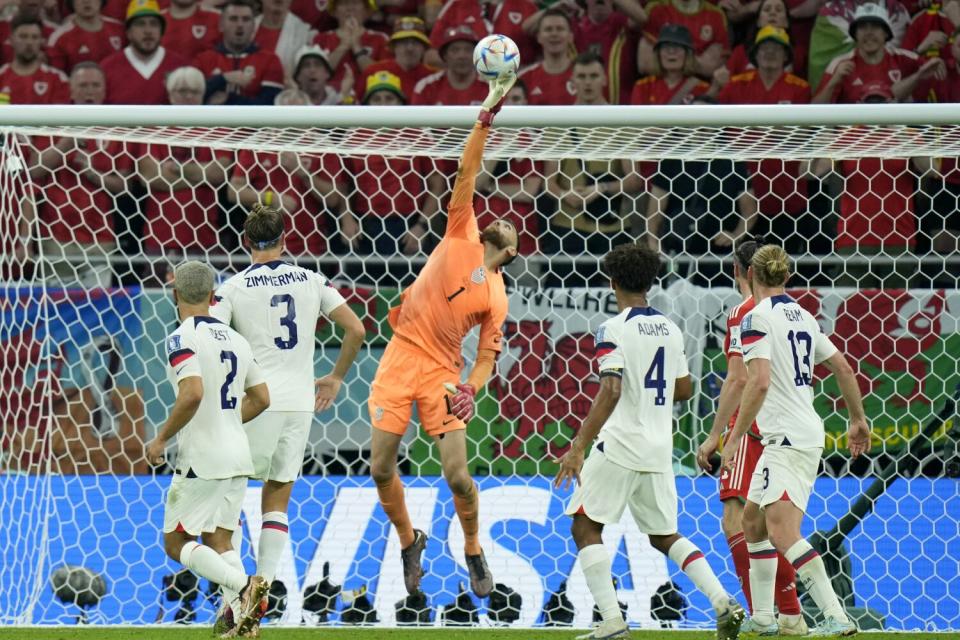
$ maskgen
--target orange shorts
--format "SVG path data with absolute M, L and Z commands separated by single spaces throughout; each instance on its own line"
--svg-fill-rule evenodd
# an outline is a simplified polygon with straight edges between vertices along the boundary
M 465 423 L 450 413 L 450 395 L 444 388 L 444 383 L 459 384 L 459 375 L 439 365 L 414 346 L 395 338 L 388 343 L 374 379 L 368 404 L 368 409 L 373 427 L 399 436 L 404 434 L 412 416 L 413 405 L 415 401 L 420 421 L 427 435 L 432 436 L 466 428 Z

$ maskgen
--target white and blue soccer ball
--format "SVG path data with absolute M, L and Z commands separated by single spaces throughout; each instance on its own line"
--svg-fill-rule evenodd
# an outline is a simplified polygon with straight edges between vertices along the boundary
M 517 71 L 520 62 L 519 49 L 513 40 L 506 36 L 498 34 L 494 34 L 485 37 L 479 41 L 474 50 L 473 59 L 475 67 L 481 79 L 488 82 L 495 79 L 503 74 Z

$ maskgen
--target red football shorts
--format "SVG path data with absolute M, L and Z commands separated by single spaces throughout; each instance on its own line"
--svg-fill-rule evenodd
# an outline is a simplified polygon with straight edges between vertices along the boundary
M 725 469 L 721 472 L 719 497 L 721 501 L 738 497 L 744 503 L 747 499 L 751 480 L 757 463 L 764 450 L 762 442 L 749 432 L 741 438 L 740 446 L 734 459 L 733 469 L 729 471 Z M 729 438 L 730 430 L 724 437 L 724 446 Z

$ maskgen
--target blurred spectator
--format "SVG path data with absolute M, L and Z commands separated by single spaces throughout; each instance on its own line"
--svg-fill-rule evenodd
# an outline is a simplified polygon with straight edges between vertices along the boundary
M 138 173 L 148 190 L 145 208 L 144 248 L 153 254 L 161 251 L 180 256 L 185 252 L 209 252 L 219 246 L 217 192 L 225 183 L 233 159 L 230 152 L 201 147 L 173 147 L 161 144 L 145 144 L 138 162 Z M 174 105 L 201 105 L 205 87 L 203 74 L 194 67 L 183 67 L 170 74 L 167 83 L 170 103 Z M 164 274 L 162 266 L 156 274 L 162 283 Z
M 122 49 L 124 42 L 124 29 L 120 22 L 111 18 L 103 17 L 100 12 L 101 0 L 72 0 L 74 12 L 56 32 L 49 38 L 46 51 L 48 62 L 68 74 L 77 63 L 85 61 L 99 62 L 106 57 Z
M 292 75 L 296 61 L 296 54 L 302 47 L 312 43 L 317 34 L 309 25 L 290 11 L 291 0 L 262 0 L 262 14 L 257 17 L 255 42 L 262 50 L 274 52 L 280 60 L 286 73 Z
M 69 100 L 69 87 L 67 79 L 63 72 L 42 62 L 43 33 L 41 20 L 34 15 L 20 13 L 11 22 L 11 41 L 13 48 L 13 60 L 0 68 L 0 103 L 25 104 L 66 104 Z
M 238 154 L 233 170 L 227 195 L 229 202 L 240 205 L 248 212 L 257 202 L 286 212 L 285 247 L 290 256 L 319 256 L 327 251 L 322 215 L 325 211 L 333 213 L 342 209 L 342 197 L 335 186 L 335 181 L 339 179 L 340 163 L 338 159 L 330 155 L 322 157 L 315 154 L 299 154 L 287 151 L 279 153 L 242 150 Z M 278 105 L 307 105 L 306 96 L 295 90 L 287 90 L 278 95 Z
M 432 24 L 430 40 L 436 42 L 442 39 L 444 34 L 463 25 L 470 27 L 479 38 L 491 34 L 501 34 L 510 37 L 518 46 L 521 63 L 533 63 L 537 52 L 533 38 L 533 26 L 524 31 L 524 21 L 537 13 L 537 7 L 533 0 L 446 0 Z
M 526 84 L 529 104 L 538 105 L 569 105 L 574 103 L 576 98 L 572 81 L 573 55 L 573 34 L 571 21 L 566 12 L 556 9 L 549 9 L 538 13 L 540 17 L 536 27 L 536 39 L 542 51 L 542 60 L 528 66 L 520 71 L 519 77 Z
M 748 52 L 752 47 L 758 32 L 763 28 L 769 26 L 777 27 L 786 30 L 790 37 L 793 53 L 792 59 L 788 61 L 787 69 L 801 78 L 805 77 L 807 61 L 807 50 L 805 44 L 794 37 L 794 31 L 786 0 L 761 0 L 756 13 L 756 19 L 748 33 L 746 41 L 734 47 L 726 64 L 715 72 L 715 76 L 721 73 L 726 69 L 728 75 L 719 83 L 723 85 L 730 76 L 738 75 L 752 68 Z
M 370 15 L 372 6 L 376 6 L 373 0 L 329 0 L 328 10 L 337 20 L 337 30 L 319 33 L 314 42 L 327 51 L 331 67 L 335 70 L 333 81 L 338 84 L 346 73 L 352 74 L 353 78 L 360 78 L 362 71 L 371 64 L 387 57 L 387 37 L 384 33 L 370 30 L 363 26 Z
M 0 53 L 0 61 L 10 61 L 14 57 L 11 39 L 11 30 L 12 21 L 19 15 L 25 15 L 38 16 L 41 21 L 44 43 L 48 42 L 53 33 L 60 27 L 59 20 L 51 20 L 46 10 L 48 5 L 42 0 L 19 0 L 7 4 L 0 9 L 0 13 L 3 17 L 0 21 L 0 42 L 2 42 L 2 53 Z
M 126 182 L 133 169 L 133 159 L 126 151 L 123 142 L 64 137 L 40 153 L 39 160 L 31 171 L 31 177 L 38 182 L 49 178 L 43 189 L 44 200 L 40 210 L 43 231 L 42 254 L 49 263 L 46 273 L 57 286 L 90 288 L 111 286 L 113 269 L 108 261 L 116 252 L 117 246 L 114 228 L 115 196 L 126 190 Z M 98 65 L 90 61 L 77 64 L 70 76 L 70 94 L 74 104 L 103 104 L 106 93 L 105 77 Z
M 478 78 L 473 62 L 473 49 L 479 40 L 470 26 L 463 25 L 446 31 L 435 44 L 447 68 L 424 78 L 417 84 L 411 102 L 415 105 L 454 105 L 481 104 L 488 94 L 488 84 Z
M 196 57 L 195 64 L 207 78 L 204 102 L 210 104 L 270 105 L 284 86 L 284 70 L 276 54 L 259 48 L 253 41 L 255 26 L 252 0 L 227 0 L 222 9 L 220 21 L 221 42 Z
M 808 253 L 808 239 L 814 236 L 820 222 L 816 217 L 807 218 L 806 183 L 800 178 L 801 162 L 769 158 L 747 164 L 752 179 L 746 190 L 746 196 L 739 199 L 742 217 L 733 232 L 723 232 L 714 240 L 718 247 L 730 247 L 747 233 L 773 234 L 789 253 Z M 750 61 L 754 69 L 733 77 L 720 93 L 718 101 L 724 104 L 809 104 L 811 97 L 809 85 L 803 79 L 785 70 L 794 55 L 785 29 L 773 26 L 765 26 L 755 35 L 755 43 L 750 52 Z
M 170 0 L 169 6 L 162 11 L 166 25 L 162 43 L 167 49 L 177 52 L 189 60 L 193 60 L 200 53 L 215 46 L 219 35 L 219 14 L 203 7 L 199 0 Z
M 306 94 L 313 105 L 333 105 L 352 102 L 353 78 L 350 74 L 346 75 L 341 82 L 340 91 L 336 90 L 330 83 L 333 73 L 326 52 L 317 45 L 308 45 L 301 48 L 297 55 L 293 78 L 300 90 Z
M 596 160 L 580 158 L 570 158 L 559 161 L 544 162 L 547 192 L 557 200 L 557 210 L 548 221 L 548 232 L 543 239 L 541 249 L 548 254 L 561 253 L 576 257 L 585 253 L 602 255 L 615 246 L 632 240 L 630 216 L 634 211 L 635 204 L 631 195 L 639 191 L 639 179 L 628 160 Z M 573 81 L 577 96 L 576 105 L 591 106 L 606 104 L 606 75 L 603 61 L 596 53 L 588 52 L 578 56 L 574 64 Z M 597 282 L 594 268 L 585 271 L 579 264 L 573 275 L 550 284 L 577 286 Z M 589 144 L 589 136 L 599 133 L 572 128 L 569 133 L 572 143 Z
M 681 25 L 668 24 L 661 28 L 655 47 L 654 73 L 636 82 L 633 88 L 630 103 L 636 105 L 668 105 L 689 104 L 694 98 L 707 92 L 710 87 L 693 74 L 696 64 L 691 35 L 687 28 Z
M 653 74 L 655 57 L 653 47 L 662 27 L 667 24 L 678 24 L 686 27 L 692 36 L 697 65 L 695 71 L 701 78 L 710 79 L 715 71 L 723 64 L 729 52 L 729 39 L 726 18 L 722 10 L 705 0 L 656 0 L 647 7 L 648 18 L 638 48 L 638 69 L 641 74 Z
M 955 43 L 956 24 L 960 24 L 960 0 L 948 0 L 944 5 L 932 4 L 928 9 L 917 14 L 908 27 L 903 40 L 903 48 L 915 52 L 923 59 L 942 58 L 946 67 L 946 71 L 942 78 L 927 78 L 920 81 L 912 93 L 915 101 L 922 102 L 948 102 L 953 100 L 943 98 L 950 93 L 945 84 L 951 85 L 957 81 L 954 72 L 956 68 Z
M 178 52 L 168 50 L 160 44 L 164 32 L 165 22 L 156 0 L 132 0 L 129 5 L 126 20 L 126 34 L 129 44 L 121 51 L 115 52 L 102 61 L 101 65 L 107 80 L 107 104 L 165 104 L 167 100 L 165 77 L 174 70 L 189 63 Z
M 401 78 L 403 94 L 412 97 L 416 84 L 423 78 L 438 71 L 423 62 L 425 53 L 430 48 L 430 41 L 426 35 L 424 22 L 419 17 L 398 17 L 394 22 L 394 30 L 388 42 L 394 58 L 373 63 L 366 67 L 360 86 L 365 87 L 369 76 L 381 71 L 387 71 Z
M 608 101 L 614 104 L 629 104 L 633 82 L 637 78 L 636 55 L 641 27 L 647 22 L 647 14 L 637 0 L 585 0 L 585 9 L 575 25 L 575 45 L 578 52 L 594 51 L 606 62 L 608 82 Z
M 887 11 L 879 5 L 868 3 L 858 8 L 850 27 L 850 35 L 855 41 L 855 49 L 834 59 L 826 70 L 812 102 L 819 103 L 851 103 L 864 102 L 866 88 L 884 86 L 896 98 L 901 100 L 910 96 L 920 80 L 945 76 L 946 68 L 941 58 L 933 58 L 922 63 L 915 53 L 886 45 L 893 35 Z

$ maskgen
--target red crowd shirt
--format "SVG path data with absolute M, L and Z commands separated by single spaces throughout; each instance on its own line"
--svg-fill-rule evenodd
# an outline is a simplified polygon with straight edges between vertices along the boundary
M 845 182 L 841 197 L 841 210 L 835 247 L 874 246 L 914 246 L 917 227 L 917 220 L 914 212 L 912 196 L 916 188 L 915 180 L 910 170 L 909 159 L 858 158 L 841 161 L 840 166 Z
M 367 215 L 386 217 L 390 215 L 410 217 L 420 212 L 423 196 L 426 191 L 426 176 L 432 172 L 432 165 L 424 158 L 385 157 L 376 155 L 360 157 L 348 157 L 344 162 L 355 182 L 356 192 L 352 202 L 353 211 L 361 217 Z
M 742 44 L 738 44 L 732 51 L 725 65 L 731 76 L 739 75 L 755 68 L 749 58 L 746 47 Z M 799 43 L 793 46 L 793 58 L 792 65 L 787 70 L 802 78 L 806 76 L 806 70 L 808 54 L 808 50 Z
M 367 78 L 377 72 L 382 71 L 387 71 L 401 78 L 401 88 L 408 101 L 412 98 L 417 83 L 424 78 L 437 72 L 436 68 L 421 64 L 409 70 L 404 69 L 393 59 L 372 63 L 364 71 L 360 82 L 356 85 L 358 94 L 362 97 L 365 90 Z
M 264 26 L 262 24 L 258 26 L 255 36 L 254 41 L 259 48 L 276 53 L 276 47 L 280 37 L 281 29 L 276 29 Z
M 638 105 L 669 105 L 679 90 L 687 84 L 687 79 L 685 78 L 672 87 L 668 85 L 665 79 L 659 76 L 649 76 L 634 83 L 629 104 Z M 706 82 L 698 81 L 692 88 L 685 99 L 680 102 L 684 104 L 689 104 L 693 98 L 704 94 L 710 88 Z
M 133 168 L 133 159 L 122 142 L 87 139 L 78 141 L 81 147 L 68 153 L 64 164 L 54 172 L 49 183 L 43 189 L 44 203 L 40 214 L 49 237 L 62 242 L 73 241 L 83 244 L 113 242 L 115 238 L 113 227 L 113 215 L 115 208 L 114 196 L 98 183 L 91 182 L 79 168 L 84 155 L 92 171 L 100 175 L 115 171 L 128 174 Z
M 535 39 L 524 32 L 522 28 L 523 21 L 538 11 L 536 4 L 531 0 L 503 0 L 498 3 L 485 3 L 474 0 L 447 0 L 438 15 L 430 34 L 431 42 L 438 42 L 445 31 L 465 24 L 470 26 L 479 39 L 493 33 L 508 36 L 516 43 L 519 51 L 521 64 L 531 63 L 539 57 L 539 50 Z
M 291 196 L 298 204 L 298 208 L 286 216 L 286 231 L 285 248 L 292 255 L 322 255 L 327 249 L 321 217 L 323 207 L 313 192 L 311 183 L 298 173 L 292 176 L 281 164 L 280 154 L 269 152 L 258 152 L 243 150 L 238 153 L 232 176 L 242 176 L 246 184 L 261 193 L 271 189 L 275 194 L 274 205 L 280 204 L 281 195 Z M 339 172 L 339 161 L 331 156 L 300 154 L 300 163 L 304 170 L 311 175 L 320 173 L 333 184 Z
M 488 93 L 489 85 L 475 77 L 473 83 L 465 89 L 457 89 L 450 84 L 445 71 L 440 71 L 421 80 L 416 87 L 411 103 L 415 105 L 481 105 Z
M 361 48 L 367 50 L 371 59 L 376 62 L 391 57 L 388 47 L 388 37 L 383 33 L 365 29 L 360 38 Z M 333 78 L 329 82 L 332 86 L 339 87 L 345 71 L 345 65 L 349 65 L 356 80 L 362 77 L 362 73 L 351 51 L 347 51 L 335 71 Z M 317 34 L 313 43 L 332 53 L 340 44 L 340 38 L 334 30 Z M 358 85 L 357 93 L 362 93 L 364 88 Z
M 613 104 L 629 104 L 633 83 L 637 76 L 636 57 L 638 34 L 629 28 L 629 18 L 623 13 L 615 12 L 605 21 L 598 24 L 593 22 L 585 15 L 574 25 L 575 43 L 578 52 L 594 51 L 602 57 L 606 66 L 607 74 L 607 90 L 609 102 Z
M 475 196 L 474 208 L 476 212 L 478 228 L 482 230 L 495 221 L 501 219 L 505 219 L 511 222 L 518 232 L 518 252 L 522 255 L 530 255 L 537 252 L 539 231 L 538 218 L 533 202 L 521 202 L 495 194 Z M 511 160 L 498 162 L 494 170 L 498 185 L 519 184 L 525 178 L 535 174 L 543 175 L 542 162 L 532 160 L 528 158 L 519 158 Z
M 29 75 L 20 75 L 15 72 L 11 64 L 5 64 L 0 69 L 0 94 L 6 94 L 11 104 L 70 104 L 70 90 L 67 76 L 60 70 L 45 64 L 40 64 L 36 71 Z
M 50 64 L 68 73 L 78 63 L 88 61 L 99 62 L 108 56 L 122 49 L 125 42 L 125 32 L 122 24 L 110 18 L 103 17 L 100 31 L 89 31 L 75 24 L 71 18 L 59 29 L 53 33 L 47 43 L 46 54 Z
M 218 242 L 218 210 L 216 189 L 206 184 L 171 191 L 151 190 L 146 200 L 145 213 L 146 222 L 144 244 L 149 250 L 183 250 L 206 251 L 216 247 Z M 160 163 L 171 161 L 181 164 L 192 161 L 207 163 L 214 159 L 214 152 L 208 148 L 173 147 L 157 144 L 146 144 L 140 155 L 154 158 Z M 217 157 L 229 157 L 231 153 L 217 150 Z
M 576 99 L 575 91 L 572 81 L 572 74 L 573 66 L 572 61 L 565 72 L 557 74 L 550 73 L 545 70 L 542 61 L 524 68 L 517 76 L 525 82 L 529 104 L 534 105 L 573 105 Z
M 753 176 L 752 187 L 759 204 L 760 212 L 770 217 L 783 213 L 799 216 L 807 207 L 804 184 L 800 177 L 800 161 L 786 161 L 775 158 L 768 158 L 757 162 L 748 163 L 750 172 Z M 811 92 L 808 82 L 786 71 L 768 90 L 755 69 L 733 77 L 717 97 L 720 104 L 810 104 Z
M 681 12 L 670 0 L 657 0 L 647 6 L 648 21 L 644 27 L 643 34 L 651 43 L 655 43 L 662 27 L 667 24 L 676 24 L 684 26 L 690 31 L 693 41 L 695 52 L 698 56 L 712 44 L 717 43 L 722 45 L 725 49 L 729 49 L 729 40 L 726 17 L 722 10 L 710 2 L 703 1 L 699 10 L 695 13 L 689 14 Z
M 253 76 L 253 80 L 240 90 L 239 95 L 251 98 L 256 97 L 264 85 L 282 89 L 284 85 L 284 72 L 279 58 L 272 52 L 252 46 L 246 51 L 238 54 L 228 53 L 219 45 L 198 55 L 195 60 L 195 66 L 201 70 L 206 78 L 222 74 L 229 71 L 242 70 L 245 74 Z
M 917 48 L 931 31 L 941 31 L 951 37 L 956 28 L 952 21 L 945 15 L 940 12 L 939 5 L 931 5 L 931 7 L 916 15 L 907 27 L 901 42 L 901 47 L 906 50 L 916 52 Z M 937 50 L 939 54 L 950 58 L 950 48 L 948 44 L 945 50 Z
M 723 350 L 728 362 L 733 358 L 742 358 L 742 345 L 740 337 L 740 327 L 743 319 L 755 306 L 755 302 L 752 296 L 733 308 L 728 312 L 726 324 L 726 332 L 724 341 Z M 733 429 L 739 410 L 739 406 L 734 412 L 728 424 L 729 429 Z M 760 433 L 755 420 L 751 426 L 751 431 L 759 437 Z
M 162 47 L 154 54 L 162 57 L 160 63 L 149 75 L 145 75 L 148 71 L 128 46 L 104 59 L 100 64 L 107 80 L 106 104 L 143 104 L 160 105 L 169 103 L 165 84 L 167 75 L 179 67 L 186 66 L 190 63 L 178 54 Z
M 219 13 L 203 9 L 198 4 L 193 15 L 187 18 L 178 19 L 171 16 L 169 9 L 163 11 L 166 26 L 162 41 L 163 46 L 170 50 L 175 51 L 190 61 L 205 50 L 213 48 L 219 39 Z
M 915 73 L 921 65 L 919 57 L 914 52 L 888 46 L 879 64 L 869 64 L 863 60 L 856 49 L 833 59 L 827 67 L 817 90 L 817 94 L 824 88 L 833 76 L 838 65 L 846 60 L 853 60 L 855 68 L 834 91 L 830 101 L 837 103 L 859 103 L 866 97 L 865 93 L 869 88 L 880 85 L 890 89 L 894 83 Z

